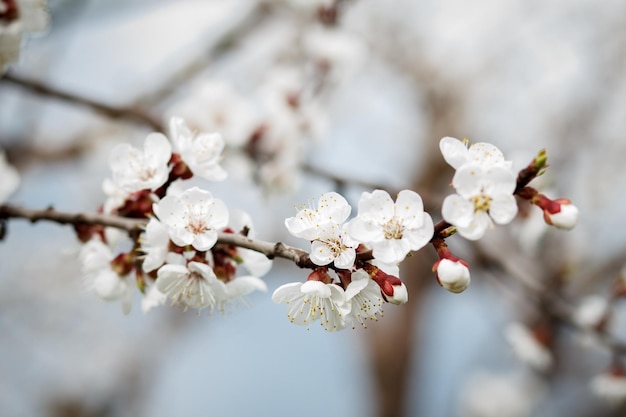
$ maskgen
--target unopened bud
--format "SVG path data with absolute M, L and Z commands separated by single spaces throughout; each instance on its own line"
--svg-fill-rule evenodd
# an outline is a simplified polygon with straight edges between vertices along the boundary
M 447 290 L 454 293 L 460 293 L 466 290 L 470 283 L 470 272 L 466 262 L 459 259 L 455 261 L 450 259 L 442 259 L 436 263 L 434 267 L 437 279 L 440 285 Z
M 373 265 L 368 264 L 363 268 L 379 286 L 383 295 L 388 302 L 399 305 L 408 302 L 408 292 L 406 287 L 402 281 L 397 277 L 390 275 Z
M 390 283 L 393 290 L 391 294 L 386 294 L 388 302 L 398 305 L 408 303 L 408 292 L 406 287 L 404 283 L 398 279 L 394 285 Z
M 568 199 L 560 199 L 553 201 L 559 205 L 559 211 L 553 212 L 553 213 L 548 210 L 544 210 L 544 218 L 547 223 L 561 229 L 569 230 L 573 229 L 577 222 L 579 211 L 577 207 L 572 204 Z

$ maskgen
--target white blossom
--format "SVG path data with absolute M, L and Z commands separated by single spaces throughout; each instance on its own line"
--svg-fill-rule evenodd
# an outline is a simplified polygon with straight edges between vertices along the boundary
M 188 307 L 200 309 L 207 308 L 211 311 L 222 302 L 226 299 L 227 293 L 226 285 L 217 278 L 211 267 L 206 264 L 198 262 L 189 262 L 187 266 L 181 265 L 167 264 L 158 269 L 157 276 L 156 285 L 159 291 L 166 294 L 167 298 L 171 300 L 172 304 L 179 304 Z
M 223 310 L 225 304 L 236 300 L 240 300 L 244 297 L 255 291 L 267 292 L 267 286 L 265 282 L 257 276 L 249 275 L 236 277 L 225 284 L 226 288 L 226 293 L 224 298 L 220 304 L 220 309 Z
M 145 255 L 143 262 L 142 267 L 145 272 L 150 272 L 161 266 L 165 261 L 168 253 L 170 240 L 169 235 L 168 228 L 155 218 L 151 218 L 146 226 L 145 231 L 141 236 L 140 240 L 141 246 L 141 250 Z
M 537 339 L 533 333 L 523 324 L 515 322 L 510 324 L 506 329 L 505 335 L 507 340 L 511 345 L 515 354 L 518 358 L 532 367 L 540 371 L 547 371 L 553 366 L 553 357 L 551 351 Z
M 465 385 L 459 415 L 463 417 L 530 417 L 540 395 L 544 388 L 539 380 L 531 379 L 526 375 L 504 374 L 500 375 L 486 372 L 482 372 L 471 376 Z
M 128 192 L 118 186 L 115 182 L 108 178 L 103 181 L 102 188 L 103 192 L 108 196 L 103 205 L 103 212 L 107 214 L 111 214 L 117 209 L 123 206 L 127 199 L 131 193 Z
M 321 233 L 311 244 L 310 260 L 316 265 L 323 266 L 332 263 L 338 268 L 344 269 L 348 269 L 352 267 L 356 258 L 356 253 L 355 248 L 359 244 L 348 237 L 346 232 L 337 225 L 329 224 L 326 227 L 322 228 Z
M 222 136 L 218 133 L 195 133 L 188 127 L 183 119 L 179 117 L 172 117 L 170 120 L 170 126 L 172 142 L 176 151 L 180 154 L 181 158 L 194 174 L 205 179 L 213 181 L 221 181 L 227 178 L 227 172 L 219 165 L 222 157 L 222 153 L 225 145 Z
M 208 250 L 214 246 L 218 237 L 218 231 L 227 225 L 229 216 L 227 207 L 221 200 L 213 198 L 210 192 L 194 187 L 178 195 L 166 196 L 158 203 L 154 204 L 154 212 L 162 223 L 167 226 L 170 238 L 175 244 L 181 247 L 191 245 L 197 250 L 204 251 Z
M 493 222 L 500 224 L 506 224 L 512 221 L 518 210 L 517 203 L 513 195 L 516 185 L 516 179 L 510 170 L 499 166 L 493 166 L 486 168 L 470 164 L 463 166 L 456 171 L 452 183 L 458 194 L 449 195 L 444 201 L 442 207 L 442 215 L 445 220 L 455 226 L 460 234 L 464 237 L 471 240 L 477 240 L 483 237 L 488 228 L 493 227 Z
M 81 247 L 79 257 L 82 264 L 82 271 L 85 277 L 86 283 L 88 288 L 96 293 L 98 297 L 106 301 L 110 301 L 121 300 L 123 313 L 128 314 L 132 308 L 133 284 L 129 277 L 120 275 L 112 269 L 111 263 L 115 257 L 110 247 L 98 238 L 93 238 Z
M 0 204 L 4 203 L 15 191 L 18 187 L 20 182 L 20 177 L 16 169 L 8 163 L 4 151 L 0 148 Z
M 303 45 L 307 54 L 315 60 L 318 65 L 327 65 L 335 79 L 340 80 L 354 73 L 357 68 L 361 67 L 365 60 L 366 56 L 366 48 L 361 39 L 348 32 L 340 30 L 334 27 L 332 28 L 315 26 L 304 32 Z
M 604 320 L 608 318 L 609 306 L 607 299 L 601 296 L 595 295 L 593 296 L 589 296 L 584 298 L 574 312 L 573 317 L 574 321 L 580 326 L 586 328 L 591 329 L 599 325 Z
M 345 291 L 346 302 L 351 304 L 351 310 L 349 315 L 347 316 L 347 320 L 352 320 L 353 323 L 359 322 L 363 327 L 367 327 L 366 321 L 369 320 L 377 321 L 379 315 L 382 315 L 382 307 L 384 301 L 381 294 L 381 290 L 377 283 L 361 268 L 351 274 L 351 281 Z
M 322 327 L 327 331 L 331 332 L 342 329 L 346 326 L 346 316 L 351 312 L 351 304 L 347 303 L 344 290 L 336 284 L 326 284 L 322 282 L 313 280 L 302 283 L 290 283 L 282 285 L 273 292 L 272 301 L 278 304 L 283 303 L 287 304 L 287 316 L 292 323 L 299 325 L 309 325 L 315 321 L 319 320 Z
M 219 132 L 224 137 L 224 141 L 230 146 L 239 147 L 244 146 L 251 138 L 255 130 L 261 123 L 258 115 L 250 103 L 240 95 L 228 84 L 221 82 L 205 82 L 195 85 L 190 93 L 186 95 L 184 100 L 175 104 L 169 113 L 182 116 L 191 128 L 206 132 Z
M 268 273 L 272 266 L 272 260 L 267 258 L 265 255 L 259 252 L 243 248 L 237 248 L 237 252 L 241 259 L 241 265 L 251 274 L 256 277 L 261 277 Z M 247 236 L 254 239 L 255 235 L 251 217 L 246 213 L 240 210 L 233 210 L 230 214 L 228 225 L 235 233 L 240 233 L 245 227 L 247 230 Z
M 449 137 L 443 137 L 439 144 L 441 152 L 445 160 L 449 165 L 458 170 L 460 168 L 468 164 L 479 166 L 483 168 L 488 168 L 492 166 L 499 166 L 510 170 L 512 167 L 512 161 L 506 161 L 501 151 L 494 145 L 487 143 L 476 143 L 468 147 L 468 140 L 461 141 L 455 138 Z
M 608 372 L 595 376 L 590 382 L 590 386 L 593 393 L 615 406 L 626 403 L 626 375 Z
M 171 145 L 167 138 L 163 135 L 159 133 L 152 133 L 147 136 L 144 144 L 143 151 L 125 143 L 117 145 L 112 151 L 109 160 L 115 185 L 124 190 L 131 193 L 145 189 L 155 190 L 162 186 L 167 180 L 169 175 L 169 170 L 168 163 L 171 157 Z
M 351 208 L 345 198 L 334 192 L 322 194 L 316 209 L 303 208 L 297 212 L 296 216 L 285 220 L 285 224 L 288 230 L 292 235 L 312 241 L 311 248 L 311 261 L 317 265 L 323 266 L 333 262 L 339 268 L 347 269 L 352 266 L 356 257 L 355 247 L 359 245 L 348 236 L 343 227 L 343 223 L 349 216 Z
M 470 272 L 468 266 L 459 260 L 455 261 L 448 259 L 442 259 L 437 264 L 436 273 L 437 278 L 442 287 L 451 292 L 456 293 L 460 293 L 466 290 L 470 283 Z
M 361 197 L 358 207 L 358 216 L 346 225 L 350 237 L 371 247 L 375 258 L 385 263 L 397 263 L 402 261 L 410 251 L 418 250 L 427 244 L 433 236 L 434 228 L 431 216 L 423 210 L 423 203 L 419 194 L 409 190 L 399 192 L 395 204 L 388 193 L 382 190 L 376 190 L 372 193 L 364 192 Z
M 164 304 L 167 298 L 167 295 L 161 292 L 156 284 L 150 284 L 147 288 L 141 302 L 142 311 L 146 314 L 154 308 Z

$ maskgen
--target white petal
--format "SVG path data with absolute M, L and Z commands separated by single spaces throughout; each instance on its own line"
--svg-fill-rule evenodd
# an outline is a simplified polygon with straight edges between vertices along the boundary
M 457 194 L 453 194 L 445 198 L 442 205 L 442 215 L 445 221 L 457 227 L 468 227 L 473 220 L 475 207 L 473 203 Z
M 156 168 L 161 168 L 167 165 L 171 157 L 171 145 L 166 136 L 160 133 L 151 133 L 147 135 L 144 145 L 144 153 L 147 163 Z
M 330 264 L 335 259 L 335 255 L 331 248 L 325 243 L 317 240 L 312 242 L 311 247 L 310 258 L 312 262 L 316 265 L 323 266 Z
M 440 140 L 439 146 L 442 154 L 446 162 L 451 166 L 456 169 L 460 168 L 463 165 L 469 160 L 469 153 L 467 148 L 465 144 L 461 141 L 455 138 L 449 137 L 445 137 Z
M 321 222 L 332 222 L 338 224 L 343 223 L 349 216 L 351 211 L 351 207 L 345 198 L 336 192 L 330 192 L 322 195 L 318 204 L 318 209 L 319 217 Z
M 334 265 L 338 268 L 343 269 L 351 269 L 354 264 L 356 257 L 356 251 L 352 248 L 347 248 L 340 253 L 334 261 Z
M 515 197 L 511 194 L 498 194 L 492 196 L 492 200 L 490 204 L 489 214 L 496 223 L 501 225 L 510 223 L 515 217 L 518 211 L 518 206 Z
M 318 296 L 324 298 L 329 298 L 332 294 L 330 285 L 324 284 L 323 282 L 310 280 L 302 284 L 300 291 L 305 294 Z
M 420 249 L 430 242 L 433 236 L 434 232 L 434 226 L 433 221 L 431 217 L 428 213 L 423 213 L 423 223 L 421 227 L 417 229 L 406 229 L 403 233 L 403 240 L 405 239 L 409 242 L 410 250 L 415 251 Z
M 405 226 L 410 228 L 419 227 L 422 225 L 422 215 L 424 211 L 422 197 L 417 193 L 410 190 L 402 190 L 398 195 L 395 205 L 395 215 L 400 219 Z
M 176 284 L 179 280 L 187 278 L 186 277 L 189 273 L 188 269 L 182 265 L 174 265 L 166 264 L 159 269 L 157 273 L 157 278 L 156 283 L 158 290 L 164 293 L 168 293 Z
M 17 188 L 20 182 L 20 178 L 17 170 L 7 163 L 4 151 L 0 150 L 0 204 L 6 201 L 9 197 Z
M 267 258 L 264 254 L 251 250 L 239 248 L 238 250 L 239 254 L 243 260 L 242 265 L 246 268 L 248 272 L 255 276 L 259 277 L 263 276 L 268 273 L 271 268 L 273 263 L 272 260 Z
M 387 192 L 382 190 L 375 190 L 371 193 L 364 192 L 361 197 L 358 206 L 358 217 L 366 221 L 373 221 L 382 224 L 386 223 L 393 218 L 395 204 Z
M 475 165 L 465 165 L 457 170 L 453 178 L 452 183 L 458 194 L 467 198 L 480 194 L 484 181 L 484 173 L 482 167 Z
M 468 156 L 468 162 L 486 167 L 504 163 L 505 161 L 504 156 L 500 150 L 495 146 L 490 143 L 474 143 L 469 149 Z
M 208 230 L 203 233 L 195 235 L 194 239 L 191 243 L 194 248 L 200 251 L 207 251 L 212 248 L 216 244 L 218 237 L 218 233 L 214 230 Z
M 267 291 L 267 286 L 264 281 L 256 277 L 252 276 L 240 276 L 230 281 L 226 284 L 227 296 L 228 299 L 231 299 L 247 295 L 254 291 Z
M 384 230 L 379 224 L 372 221 L 365 220 L 360 217 L 356 217 L 345 225 L 345 229 L 350 237 L 360 243 L 369 244 L 370 242 L 379 241 L 384 239 Z
M 486 212 L 482 211 L 477 211 L 471 223 L 467 226 L 457 226 L 457 229 L 462 236 L 469 240 L 477 240 L 483 237 L 489 227 L 492 226 L 492 222 L 490 218 Z
M 386 239 L 382 241 L 372 243 L 373 251 L 373 257 L 383 262 L 392 264 L 402 262 L 410 250 L 409 243 L 407 240 L 401 239 Z
M 493 166 L 484 171 L 483 178 L 484 191 L 489 194 L 499 193 L 508 194 L 512 194 L 516 186 L 516 177 L 510 170 L 499 166 Z
M 302 293 L 300 289 L 303 283 L 299 282 L 293 282 L 282 285 L 275 290 L 272 296 L 272 302 L 279 304 L 289 302 L 294 299 L 298 297 Z

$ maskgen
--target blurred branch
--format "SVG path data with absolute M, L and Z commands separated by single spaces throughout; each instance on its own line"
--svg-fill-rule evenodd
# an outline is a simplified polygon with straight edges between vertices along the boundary
M 602 345 L 616 354 L 626 355 L 626 343 L 617 339 L 606 331 L 602 329 L 582 326 L 574 318 L 576 309 L 567 301 L 552 291 L 538 279 L 529 264 L 520 254 L 509 251 L 506 256 L 495 256 L 500 252 L 500 245 L 494 244 L 497 248 L 491 246 L 484 241 L 477 241 L 475 247 L 478 255 L 487 260 L 492 264 L 497 266 L 508 275 L 516 279 L 524 288 L 528 292 L 540 302 L 543 309 L 558 321 L 580 333 L 592 333 Z
M 179 88 L 181 84 L 190 79 L 207 68 L 210 62 L 219 59 L 233 49 L 240 41 L 248 36 L 264 22 L 271 10 L 271 5 L 258 2 L 254 6 L 250 12 L 239 22 L 226 32 L 218 42 L 168 79 L 162 83 L 160 87 L 156 90 L 145 94 L 137 101 L 140 103 L 160 103 L 175 92 Z
M 129 107 L 118 107 L 106 104 L 87 97 L 60 90 L 35 80 L 23 78 L 7 72 L 0 80 L 0 81 L 7 82 L 25 89 L 35 94 L 52 98 L 72 103 L 90 108 L 98 113 L 113 119 L 121 119 L 140 123 L 150 127 L 157 131 L 164 131 L 164 126 L 160 121 L 140 109 Z

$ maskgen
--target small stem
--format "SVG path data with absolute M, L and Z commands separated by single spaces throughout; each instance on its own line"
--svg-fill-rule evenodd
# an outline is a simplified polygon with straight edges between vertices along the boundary
M 0 221 L 12 218 L 19 218 L 28 220 L 32 222 L 49 221 L 60 224 L 83 225 L 98 225 L 120 229 L 126 231 L 132 236 L 138 236 L 147 224 L 147 220 L 141 219 L 132 219 L 118 216 L 101 214 L 68 213 L 55 210 L 51 207 L 41 210 L 35 210 L 7 204 L 0 206 Z M 308 268 L 313 269 L 319 267 L 312 263 L 307 252 L 301 249 L 288 246 L 280 242 L 276 243 L 252 239 L 241 234 L 219 232 L 218 237 L 218 242 L 252 250 L 263 254 L 270 258 L 283 258 L 291 261 L 301 268 Z
M 164 131 L 164 126 L 159 120 L 136 108 L 117 107 L 99 102 L 90 98 L 63 91 L 37 81 L 19 77 L 13 74 L 7 73 L 0 80 L 11 83 L 18 86 L 26 89 L 36 94 L 50 97 L 88 107 L 99 113 L 114 119 L 123 119 L 130 120 L 144 124 L 153 129 L 160 132 Z

